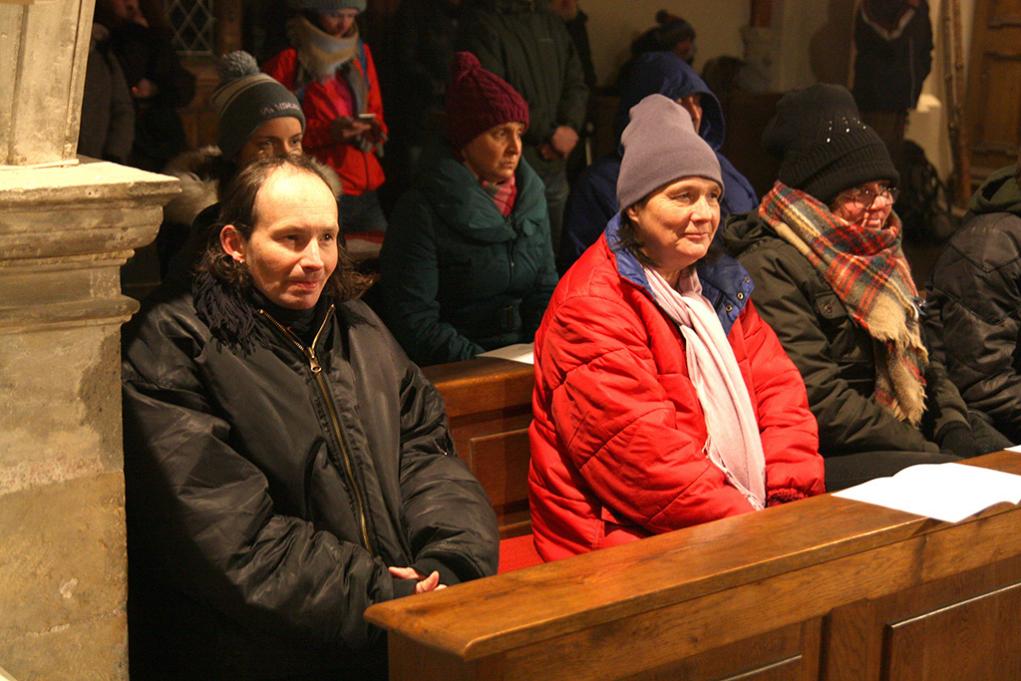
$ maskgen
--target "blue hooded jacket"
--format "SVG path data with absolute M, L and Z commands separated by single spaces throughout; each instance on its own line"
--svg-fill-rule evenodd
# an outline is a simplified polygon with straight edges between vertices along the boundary
M 721 206 L 721 221 L 729 215 L 749 212 L 758 209 L 759 199 L 750 183 L 719 151 L 725 139 L 725 124 L 720 102 L 693 68 L 672 52 L 650 52 L 636 59 L 622 90 L 615 126 L 618 140 L 628 122 L 630 109 L 649 94 L 659 93 L 673 99 L 700 94 L 703 114 L 699 135 L 715 150 L 720 163 L 724 182 L 724 194 Z M 565 211 L 563 232 L 558 255 L 560 272 L 564 272 L 599 236 L 612 216 L 618 212 L 616 185 L 621 163 L 621 150 L 618 144 L 617 152 L 597 160 L 579 176 L 571 192 Z

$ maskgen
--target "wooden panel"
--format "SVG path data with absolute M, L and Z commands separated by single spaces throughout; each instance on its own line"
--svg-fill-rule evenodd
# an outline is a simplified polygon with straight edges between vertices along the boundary
M 884 681 L 1013 681 L 1021 678 L 1021 649 L 1014 643 L 1021 639 L 1021 585 L 1015 584 L 888 626 L 886 633 L 886 656 L 888 661 Z
M 489 496 L 491 502 L 498 511 L 520 510 L 522 503 L 527 510 L 529 454 L 528 429 L 523 428 L 470 439 L 467 461 L 469 467 L 478 479 Z
M 952 619 L 940 610 L 1021 582 L 1021 508 L 1004 504 L 953 525 L 825 495 L 757 513 L 728 518 L 621 546 L 480 580 L 438 592 L 376 605 L 365 611 L 368 621 L 402 635 L 409 650 L 428 649 L 480 672 L 471 678 L 560 680 L 689 678 L 702 679 L 778 678 L 880 681 L 882 669 L 913 668 L 913 662 L 893 665 L 883 651 L 886 626 L 932 614 L 931 632 L 942 628 L 971 640 L 969 650 L 1013 649 L 1004 659 L 1014 660 L 1021 646 L 1013 614 L 1021 611 L 1012 591 L 975 607 L 960 605 Z M 1021 457 L 1004 451 L 969 462 L 1021 474 Z M 392 676 L 393 681 L 441 679 L 420 673 Z M 905 625 L 903 636 L 928 631 Z M 799 626 L 803 633 L 799 644 L 791 645 Z M 975 624 L 960 624 L 961 617 L 974 619 Z
M 531 420 L 531 397 L 535 371 L 530 365 L 489 358 L 482 358 L 468 361 L 427 367 L 423 371 L 444 398 L 456 450 L 482 484 L 496 511 L 501 534 L 504 538 L 527 534 L 530 530 L 527 488 L 527 475 L 530 453 L 527 430 Z
M 1021 0 L 976 0 L 968 72 L 965 118 L 968 134 L 973 180 L 979 182 L 991 171 L 1015 162 L 1017 149 L 1021 141 L 1021 43 Z
M 690 681 L 796 681 L 816 678 L 818 673 L 818 657 L 820 638 L 821 620 L 817 619 L 803 624 L 785 627 L 769 633 L 687 658 L 678 662 L 632 676 L 620 677 L 620 681 L 665 681 L 679 679 Z

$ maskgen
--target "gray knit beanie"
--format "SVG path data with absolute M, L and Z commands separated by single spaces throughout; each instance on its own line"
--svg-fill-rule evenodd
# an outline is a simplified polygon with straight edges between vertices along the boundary
M 622 210 L 633 205 L 658 188 L 681 178 L 698 177 L 714 180 L 723 189 L 721 169 L 715 151 L 695 132 L 689 112 L 672 100 L 660 94 L 651 94 L 630 109 L 630 121 L 622 133 L 621 140 L 624 150 L 617 185 L 618 204 Z
M 218 64 L 221 85 L 211 94 L 210 100 L 219 117 L 218 143 L 225 159 L 233 160 L 249 138 L 263 123 L 274 118 L 291 117 L 298 119 L 304 132 L 306 121 L 300 105 L 295 95 L 273 78 L 260 72 L 254 57 L 245 51 L 236 51 L 224 55 Z

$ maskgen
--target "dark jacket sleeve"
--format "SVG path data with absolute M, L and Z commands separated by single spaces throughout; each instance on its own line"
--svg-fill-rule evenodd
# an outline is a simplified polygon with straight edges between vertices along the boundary
M 380 262 L 384 318 L 388 327 L 408 355 L 418 364 L 432 364 L 469 359 L 484 351 L 482 347 L 460 334 L 456 328 L 440 319 L 440 306 L 437 299 L 439 284 L 437 244 L 430 211 L 413 193 L 409 193 L 395 206 L 381 253 Z
M 499 534 L 495 514 L 481 486 L 455 452 L 449 434 L 443 401 L 436 389 L 426 380 L 418 367 L 409 362 L 401 387 L 401 452 L 400 483 L 404 517 L 416 569 L 423 575 L 437 569 L 441 574 L 441 583 L 449 585 L 495 574 L 498 559 Z
M 134 140 L 135 112 L 129 89 L 119 62 L 111 52 L 105 51 L 103 57 L 109 69 L 111 90 L 110 105 L 110 119 L 106 142 L 103 152 L 103 157 L 123 164 L 129 157 Z
M 209 604 L 234 621 L 266 631 L 353 649 L 366 647 L 382 634 L 363 620 L 363 611 L 370 605 L 410 591 L 407 584 L 396 585 L 384 564 L 358 545 L 340 541 L 330 533 L 316 530 L 312 523 L 276 512 L 262 472 L 232 447 L 230 423 L 216 413 L 216 406 L 207 399 L 193 362 L 189 338 L 162 338 L 162 331 L 154 328 L 127 346 L 123 369 L 123 397 L 129 522 L 151 530 L 142 533 L 146 555 L 157 567 L 173 586 L 197 601 Z M 165 366 L 157 375 L 145 375 L 140 367 Z
M 750 249 L 741 255 L 740 261 L 752 275 L 755 285 L 753 299 L 761 315 L 776 333 L 790 358 L 799 369 L 804 379 L 810 405 L 819 425 L 820 448 L 825 456 L 836 453 L 891 450 L 937 452 L 938 446 L 924 438 L 919 430 L 899 420 L 877 402 L 853 389 L 840 375 L 838 358 L 833 356 L 831 347 L 814 308 L 814 296 L 801 287 L 817 275 L 809 262 L 792 247 L 782 244 L 774 248 L 760 247 Z
M 538 238 L 544 240 L 544 260 L 536 275 L 532 289 L 524 296 L 521 306 L 521 313 L 523 328 L 523 335 L 531 339 L 538 328 L 553 293 L 559 280 L 553 252 L 550 242 L 548 221 L 544 223 L 545 228 L 533 234 L 531 238 Z
M 952 243 L 938 262 L 933 278 L 932 304 L 925 307 L 938 319 L 933 319 L 949 376 L 957 386 L 968 405 L 991 416 L 998 428 L 1016 441 L 1021 435 L 1021 375 L 1018 371 L 1016 355 L 1021 328 L 1018 311 L 1021 307 L 1021 290 L 1017 287 L 1021 274 L 1021 265 L 1014 241 L 1006 236 L 1012 232 L 1021 233 L 1021 219 L 1003 214 L 1002 219 L 1012 221 L 1016 226 L 1009 230 L 991 221 L 982 226 L 985 233 L 1003 237 L 1002 241 L 989 239 L 988 251 L 997 254 L 987 265 L 965 256 Z
M 749 303 L 741 314 L 741 323 L 747 345 L 757 406 L 756 418 L 758 423 L 765 461 L 767 503 L 784 503 L 824 492 L 824 464 L 819 452 L 818 425 L 809 408 L 804 383 L 797 368 L 787 356 L 775 333 L 760 317 L 753 304 Z
M 565 65 L 562 85 L 556 120 L 557 124 L 569 126 L 581 133 L 586 119 L 589 91 L 585 81 L 585 76 L 580 57 L 570 35 L 560 19 L 551 15 L 549 19 L 552 25 L 551 30 L 564 51 Z

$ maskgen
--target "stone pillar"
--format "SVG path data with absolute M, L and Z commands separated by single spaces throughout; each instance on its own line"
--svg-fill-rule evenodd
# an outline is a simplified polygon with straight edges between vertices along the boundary
M 0 205 L 0 669 L 16 681 L 127 679 L 126 574 L 119 367 L 121 325 L 138 307 L 120 292 L 119 269 L 134 250 L 154 239 L 164 203 L 178 190 L 175 179 L 74 156 L 93 7 L 91 0 L 0 0 Z

